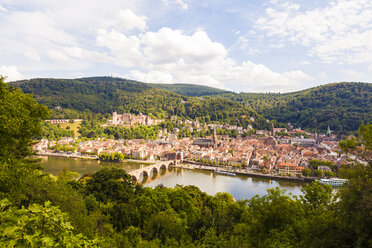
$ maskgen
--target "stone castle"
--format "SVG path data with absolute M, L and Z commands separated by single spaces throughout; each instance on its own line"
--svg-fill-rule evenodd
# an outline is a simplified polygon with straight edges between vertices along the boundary
M 140 113 L 137 115 L 133 115 L 129 113 L 117 114 L 117 112 L 113 112 L 112 116 L 112 120 L 109 120 L 107 124 L 110 125 L 134 125 L 136 124 L 149 126 L 147 125 L 155 125 L 165 120 L 161 119 L 152 119 L 147 115 L 142 115 L 144 114 Z

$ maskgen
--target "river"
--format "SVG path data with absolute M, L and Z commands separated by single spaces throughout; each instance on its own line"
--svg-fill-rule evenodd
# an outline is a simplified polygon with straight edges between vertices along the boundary
M 272 180 L 260 177 L 240 176 L 234 176 L 217 175 L 212 172 L 199 170 L 191 170 L 170 168 L 169 170 L 160 172 L 158 175 L 154 175 L 150 178 L 145 179 L 144 186 L 155 187 L 160 184 L 169 187 L 173 187 L 177 185 L 194 185 L 198 187 L 203 191 L 213 196 L 218 192 L 228 192 L 237 200 L 244 199 L 248 199 L 256 195 L 262 196 L 266 194 L 266 190 L 270 188 L 278 187 L 294 195 L 301 195 L 301 188 L 306 184 L 298 182 L 291 182 L 280 180 Z M 118 163 L 102 162 L 95 160 L 87 160 L 56 157 L 41 157 L 41 165 L 44 169 L 44 172 L 56 175 L 64 169 L 78 173 L 82 175 L 89 173 L 93 173 L 98 170 L 107 167 L 121 168 L 129 172 L 147 165 L 146 164 L 132 163 Z

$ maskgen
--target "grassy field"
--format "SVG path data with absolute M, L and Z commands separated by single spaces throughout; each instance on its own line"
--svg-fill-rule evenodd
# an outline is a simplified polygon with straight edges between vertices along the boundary
M 61 128 L 65 129 L 69 126 L 71 131 L 72 130 L 73 130 L 75 135 L 75 137 L 80 137 L 80 133 L 78 133 L 78 129 L 80 125 L 81 122 L 75 122 L 73 123 L 61 123 L 60 126 Z

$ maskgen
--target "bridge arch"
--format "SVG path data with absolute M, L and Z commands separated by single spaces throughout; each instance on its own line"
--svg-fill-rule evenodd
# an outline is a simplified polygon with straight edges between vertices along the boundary
M 149 176 L 149 172 L 148 174 L 147 170 L 143 170 L 140 174 L 139 176 L 140 178 L 142 174 L 142 178 L 147 177 Z
M 153 176 L 157 173 L 159 174 L 161 170 L 168 170 L 169 167 L 176 164 L 176 161 L 162 161 L 155 164 L 136 170 L 129 173 L 132 177 L 132 179 L 138 182 L 141 178 L 142 176 L 142 179 L 146 177 L 148 178 Z

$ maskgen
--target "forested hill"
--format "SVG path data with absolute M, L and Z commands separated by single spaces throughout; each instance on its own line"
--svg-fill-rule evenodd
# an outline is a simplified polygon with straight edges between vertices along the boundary
M 269 112 L 268 116 L 282 121 L 287 120 L 306 128 L 315 127 L 326 131 L 328 124 L 333 130 L 340 131 L 357 130 L 362 121 L 366 123 L 372 123 L 372 84 L 368 83 L 334 83 L 321 86 L 300 92 L 284 95 L 285 103 L 274 108 Z
M 224 93 L 231 93 L 231 92 L 223 90 L 216 88 L 206 86 L 190 84 L 151 84 L 151 86 L 162 89 L 165 89 L 176 93 L 182 95 L 195 97 L 199 96 L 216 95 Z
M 136 113 L 140 112 L 147 113 L 161 113 L 168 110 L 173 110 L 174 114 L 177 114 L 181 105 L 182 97 L 174 93 L 148 86 L 147 84 L 123 79 L 107 77 L 99 77 L 95 78 L 67 79 L 34 79 L 11 83 L 22 89 L 23 92 L 34 94 L 38 102 L 44 104 L 50 108 L 58 106 L 65 108 L 83 111 L 89 110 L 95 113 L 104 113 L 111 112 L 115 110 L 119 112 L 128 111 Z
M 254 116 L 260 121 L 259 128 L 269 128 L 268 124 L 264 123 L 264 118 L 259 116 L 255 112 L 244 106 L 227 98 L 213 97 L 207 96 L 198 98 L 181 95 L 164 89 L 160 89 L 149 84 L 124 79 L 107 77 L 96 77 L 92 78 L 70 79 L 33 79 L 10 83 L 12 85 L 20 88 L 23 92 L 33 94 L 38 102 L 44 104 L 50 108 L 54 108 L 60 106 L 65 109 L 70 109 L 77 110 L 81 112 L 106 113 L 110 113 L 115 110 L 120 113 L 125 112 L 151 114 L 159 118 L 163 118 L 167 116 L 175 115 L 194 119 L 200 117 L 206 121 L 224 121 L 237 124 L 242 124 L 244 120 L 240 120 L 242 115 Z
M 155 84 L 148 84 L 124 79 L 108 77 L 96 77 L 92 78 L 70 79 L 34 79 L 11 83 L 20 88 L 26 93 L 32 93 L 40 103 L 46 104 L 49 108 L 60 107 L 82 111 L 88 110 L 94 113 L 109 113 L 113 111 L 150 114 L 162 118 L 166 115 L 175 115 L 192 118 L 201 117 L 206 121 L 215 120 L 245 125 L 245 121 L 240 117 L 243 115 L 256 117 L 260 123 L 253 126 L 259 128 L 268 128 L 262 117 L 284 123 L 290 122 L 296 127 L 313 130 L 326 130 L 329 125 L 332 130 L 338 132 L 355 131 L 362 122 L 372 123 L 372 84 L 364 83 L 333 83 L 296 92 L 283 94 L 243 93 L 238 94 L 205 86 L 178 84 L 173 85 Z
M 274 119 L 285 123 L 290 122 L 296 126 L 309 129 L 314 129 L 326 130 L 329 125 L 332 130 L 339 132 L 354 130 L 358 128 L 362 121 L 366 123 L 372 123 L 372 84 L 368 83 L 347 83 L 336 83 L 328 84 L 296 92 L 284 94 L 254 94 L 250 93 L 232 94 L 225 95 L 225 97 L 242 104 L 255 110 L 270 119 Z

